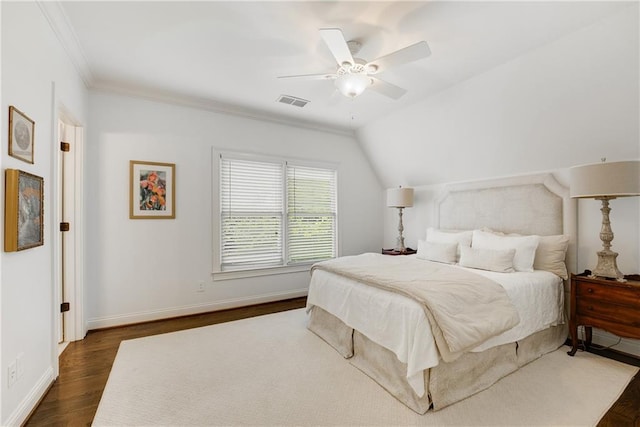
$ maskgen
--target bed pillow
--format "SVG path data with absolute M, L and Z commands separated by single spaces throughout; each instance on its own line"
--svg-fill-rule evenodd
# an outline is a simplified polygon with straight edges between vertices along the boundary
M 513 261 L 513 266 L 516 271 L 527 272 L 533 272 L 533 266 L 536 250 L 539 244 L 540 236 L 534 235 L 528 236 L 498 235 L 490 232 L 479 230 L 474 230 L 472 238 L 472 247 L 480 249 L 492 249 L 496 250 L 515 249 L 515 255 Z
M 565 280 L 569 279 L 565 261 L 570 238 L 565 235 L 550 235 L 548 236 L 540 236 L 540 241 L 535 254 L 533 266 L 534 270 L 539 270 L 548 271 L 555 274 Z M 489 228 L 483 228 L 480 230 L 502 236 L 508 235 L 499 231 L 493 230 Z M 523 236 L 520 234 L 510 233 L 508 236 Z
M 540 240 L 536 252 L 533 267 L 536 270 L 542 270 L 551 272 L 566 280 L 568 279 L 568 274 L 565 262 L 566 253 L 569 243 L 569 236 L 563 235 L 554 235 L 550 236 L 540 236 Z
M 457 262 L 457 256 L 458 244 L 454 242 L 448 243 L 428 242 L 424 240 L 418 240 L 417 258 L 449 264 L 453 264 Z
M 458 231 L 437 229 L 429 226 L 426 233 L 426 242 L 445 243 L 455 243 L 458 245 L 457 250 L 457 259 L 459 259 L 460 253 L 460 246 L 471 247 L 472 237 L 472 231 Z
M 483 249 L 471 247 L 461 247 L 460 266 L 485 270 L 507 273 L 514 271 L 514 258 L 516 253 L 516 249 Z

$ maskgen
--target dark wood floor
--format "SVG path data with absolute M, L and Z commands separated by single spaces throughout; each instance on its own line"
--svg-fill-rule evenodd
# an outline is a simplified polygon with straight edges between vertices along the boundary
M 640 427 L 640 371 L 630 383 L 621 396 L 600 421 L 597 427 L 620 427 L 625 426 Z M 590 352 L 614 359 L 631 365 L 640 367 L 640 359 L 607 349 L 599 349 L 596 347 L 589 349 Z
M 602 419 L 598 422 L 598 427 L 620 427 L 625 426 L 640 427 L 640 374 L 637 374 L 623 394 Z
M 290 300 L 173 319 L 89 332 L 84 340 L 70 343 L 61 356 L 59 377 L 34 411 L 25 426 L 88 426 L 92 422 L 120 343 L 123 340 L 187 329 L 304 307 L 305 297 Z M 614 427 L 627 426 L 640 427 L 640 374 L 631 383 L 617 402 L 603 418 L 598 425 L 602 427 Z

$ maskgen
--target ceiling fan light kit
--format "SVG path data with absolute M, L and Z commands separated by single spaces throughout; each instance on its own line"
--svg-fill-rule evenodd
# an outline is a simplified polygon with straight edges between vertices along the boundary
M 337 28 L 328 28 L 319 30 L 322 37 L 338 64 L 337 72 L 333 73 L 287 76 L 282 76 L 278 78 L 291 78 L 311 80 L 326 79 L 335 79 L 335 85 L 341 94 L 350 98 L 354 98 L 360 95 L 368 88 L 393 99 L 398 99 L 405 94 L 406 90 L 373 76 L 373 75 L 392 67 L 428 57 L 431 53 L 427 43 L 422 41 L 401 49 L 369 62 L 353 57 L 360 49 L 361 45 L 358 41 L 346 41 L 341 30 Z
M 347 97 L 354 98 L 364 92 L 366 88 L 372 84 L 371 78 L 364 74 L 358 74 L 346 73 L 338 76 L 335 81 L 335 85 L 342 94 Z

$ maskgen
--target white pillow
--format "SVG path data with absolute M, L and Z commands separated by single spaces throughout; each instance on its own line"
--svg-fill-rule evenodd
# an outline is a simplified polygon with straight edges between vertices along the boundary
M 549 236 L 540 236 L 540 241 L 536 251 L 533 267 L 536 270 L 542 270 L 551 272 L 566 280 L 568 278 L 568 274 L 565 262 L 566 253 L 569 243 L 569 236 L 563 235 L 553 235 Z
M 446 243 L 428 242 L 424 240 L 418 240 L 417 258 L 444 263 L 453 264 L 457 262 L 457 252 L 458 244 L 454 242 L 450 243 Z
M 458 245 L 457 252 L 458 259 L 460 255 L 460 247 L 464 246 L 469 247 L 471 246 L 472 236 L 473 231 L 450 231 L 438 229 L 429 226 L 426 233 L 426 242 L 445 243 L 455 243 Z
M 555 274 L 561 278 L 567 280 L 568 278 L 568 273 L 565 262 L 566 254 L 570 240 L 569 236 L 563 235 L 549 235 L 545 236 L 540 236 L 539 244 L 536 250 L 533 266 L 534 270 L 539 270 L 548 271 Z M 485 227 L 480 230 L 503 236 L 508 235 Z M 521 234 L 511 233 L 507 236 L 522 236 Z
M 496 249 L 482 249 L 471 247 L 461 247 L 460 266 L 506 273 L 514 271 L 513 265 L 514 257 L 516 253 L 516 249 L 506 249 L 502 250 Z
M 529 272 L 533 272 L 533 264 L 537 247 L 541 237 L 536 235 L 526 236 L 511 236 L 509 235 L 503 236 L 480 230 L 474 230 L 472 240 L 473 242 L 472 247 L 482 249 L 492 249 L 496 250 L 515 249 L 515 255 L 513 261 L 513 266 L 516 271 Z

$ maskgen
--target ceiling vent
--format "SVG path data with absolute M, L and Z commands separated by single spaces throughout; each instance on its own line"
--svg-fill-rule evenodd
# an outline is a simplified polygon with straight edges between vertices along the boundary
M 295 97 L 287 95 L 282 95 L 277 99 L 277 103 L 278 102 L 299 107 L 303 107 L 310 102 L 310 101 Z

